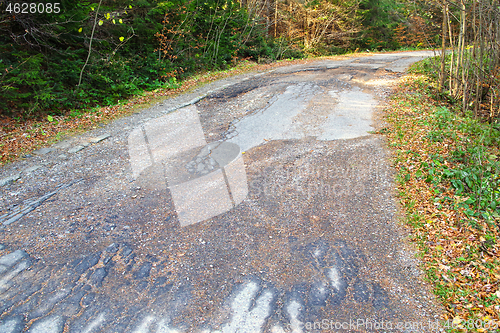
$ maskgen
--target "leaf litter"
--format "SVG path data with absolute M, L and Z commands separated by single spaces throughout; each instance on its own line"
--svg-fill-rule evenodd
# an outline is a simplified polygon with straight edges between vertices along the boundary
M 471 213 L 470 197 L 453 187 L 449 178 L 436 176 L 436 170 L 453 170 L 461 168 L 453 157 L 453 152 L 460 148 L 461 142 L 474 140 L 461 131 L 435 139 L 439 133 L 436 129 L 435 123 L 436 110 L 447 106 L 442 103 L 432 99 L 431 94 L 427 91 L 429 84 L 422 75 L 405 75 L 388 104 L 386 111 L 386 120 L 391 125 L 378 133 L 385 134 L 394 152 L 394 165 L 398 174 L 398 193 L 406 224 L 412 234 L 411 238 L 419 247 L 428 279 L 432 282 L 435 294 L 439 297 L 446 310 L 443 320 L 450 332 L 492 332 L 491 328 L 499 327 L 500 297 L 499 235 L 500 217 L 496 216 L 483 216 Z M 488 149 L 493 158 L 499 156 L 497 147 L 489 145 Z M 452 122 L 467 121 L 457 116 Z

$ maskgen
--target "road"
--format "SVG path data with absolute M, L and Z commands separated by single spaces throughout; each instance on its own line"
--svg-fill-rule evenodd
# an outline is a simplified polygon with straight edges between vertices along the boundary
M 441 312 L 423 279 L 415 254 L 399 221 L 394 175 L 390 165 L 390 153 L 382 137 L 371 133 L 383 124 L 379 105 L 410 64 L 432 54 L 428 52 L 408 52 L 318 61 L 223 79 L 92 131 L 37 151 L 0 170 L 0 332 L 302 332 L 432 332 Z

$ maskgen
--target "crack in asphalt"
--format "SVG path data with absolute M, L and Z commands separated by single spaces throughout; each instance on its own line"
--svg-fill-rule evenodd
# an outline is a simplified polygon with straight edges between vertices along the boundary
M 61 190 L 66 188 L 70 186 L 83 180 L 83 178 L 80 178 L 65 184 L 61 184 L 56 187 L 56 189 L 36 199 L 30 199 L 24 202 L 23 206 L 16 205 L 8 209 L 9 213 L 0 216 L 0 228 L 3 226 L 7 226 L 17 221 L 31 212 L 41 205 L 45 201 L 50 198 Z

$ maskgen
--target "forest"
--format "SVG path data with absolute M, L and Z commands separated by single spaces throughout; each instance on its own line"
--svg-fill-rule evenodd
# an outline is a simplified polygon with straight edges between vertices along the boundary
M 0 108 L 2 115 L 26 118 L 61 114 L 98 105 L 109 105 L 142 91 L 165 87 L 176 87 L 180 80 L 198 72 L 228 68 L 244 60 L 268 63 L 276 60 L 337 54 L 357 51 L 428 47 L 439 44 L 439 5 L 421 2 L 416 10 L 413 4 L 391 0 L 305 0 L 178 0 L 164 1 L 140 0 L 62 1 L 56 10 L 51 10 L 51 2 L 43 0 L 47 7 L 41 6 L 23 13 L 22 2 L 2 1 L 0 7 Z
M 462 99 L 464 110 L 472 107 L 477 114 L 482 105 L 489 104 L 490 118 L 498 107 L 498 70 L 499 10 L 498 3 L 492 0 L 431 1 L 377 0 L 205 0 L 177 0 L 167 1 L 137 0 L 63 1 L 54 9 L 50 1 L 44 0 L 36 7 L 22 7 L 23 2 L 5 0 L 0 3 L 0 108 L 2 116 L 35 117 L 48 114 L 57 115 L 98 105 L 110 105 L 119 100 L 146 90 L 177 86 L 179 81 L 195 73 L 231 67 L 244 60 L 266 63 L 278 60 L 340 54 L 348 52 L 394 50 L 422 48 L 443 50 L 441 62 L 438 66 L 440 85 L 454 99 Z
M 453 50 L 443 55 L 439 67 L 441 87 L 453 98 L 463 100 L 464 109 L 472 106 L 478 113 L 482 103 L 490 103 L 490 114 L 497 106 L 497 90 L 490 88 L 496 85 L 498 77 L 499 8 L 497 2 L 490 0 L 471 1 L 337 0 L 174 0 L 168 1 L 138 0 L 62 1 L 55 11 L 50 1 L 44 0 L 37 7 L 25 8 L 17 1 L 2 1 L 0 7 L 0 108 L 2 115 L 27 117 L 64 114 L 73 109 L 83 109 L 98 105 L 108 105 L 145 90 L 177 86 L 179 81 L 194 73 L 231 67 L 244 59 L 264 63 L 276 60 L 356 52 L 422 48 Z

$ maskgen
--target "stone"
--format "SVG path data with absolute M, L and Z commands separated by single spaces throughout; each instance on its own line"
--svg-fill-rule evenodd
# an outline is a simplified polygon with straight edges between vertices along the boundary
M 72 145 L 73 141 L 71 140 L 66 140 L 62 141 L 53 145 L 53 147 L 60 149 L 66 149 L 70 147 Z
M 96 269 L 89 279 L 90 284 L 96 287 L 100 287 L 102 284 L 102 282 L 107 275 L 107 272 L 105 268 L 101 267 L 101 268 Z
M 29 259 L 22 261 L 0 278 L 0 294 L 4 293 L 7 290 L 11 288 L 12 284 L 11 280 L 20 273 L 29 267 L 31 263 Z
M 12 267 L 18 262 L 22 259 L 27 256 L 26 252 L 25 252 L 21 250 L 17 250 L 1 257 L 0 258 L 0 275 L 8 269 Z
M 63 154 L 61 154 L 57 156 L 59 157 L 57 158 L 62 159 L 67 159 L 67 155 Z
M 119 245 L 115 243 L 110 244 L 106 249 L 106 252 L 113 254 L 117 252 L 119 248 Z
M 66 302 L 71 303 L 69 304 L 74 303 L 79 304 L 80 302 L 86 294 L 86 290 L 84 290 L 79 285 L 73 292 L 66 300 Z M 89 287 L 88 284 L 87 287 Z
M 92 255 L 86 257 L 78 263 L 77 264 L 76 263 L 74 268 L 77 273 L 81 274 L 96 264 L 97 264 L 100 258 L 100 251 L 99 253 Z
M 41 168 L 43 166 L 39 165 L 34 165 L 36 166 L 33 166 L 24 170 L 23 173 L 25 174 L 29 174 Z
M 103 135 L 90 139 L 90 142 L 93 143 L 97 143 L 102 141 L 112 136 L 109 134 L 103 134 Z
M 4 250 L 5 249 L 5 245 L 1 244 L 0 245 L 0 250 Z
M 146 262 L 141 265 L 141 266 L 134 274 L 134 278 L 137 279 L 141 279 L 149 277 L 150 271 L 152 267 L 152 265 L 150 262 Z
M 0 180 L 0 186 L 4 186 L 9 184 L 17 180 L 22 176 L 19 173 L 12 176 L 1 179 Z
M 39 149 L 33 152 L 33 154 L 41 156 L 41 155 L 45 155 L 55 150 L 54 148 L 42 148 L 40 149 Z
M 75 146 L 72 148 L 68 150 L 68 152 L 73 154 L 74 153 L 78 152 L 84 149 L 85 147 L 82 145 L 78 145 L 76 146 Z
M 102 262 L 104 265 L 108 264 L 108 263 L 112 258 L 112 256 L 110 255 L 105 256 L 102 260 Z

